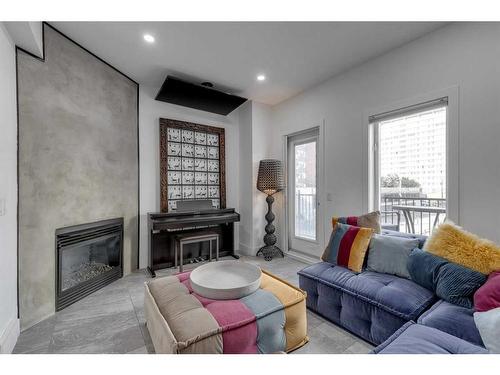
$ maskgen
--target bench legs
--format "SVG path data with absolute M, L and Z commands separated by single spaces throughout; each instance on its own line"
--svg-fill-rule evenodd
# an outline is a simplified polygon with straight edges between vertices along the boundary
M 174 266 L 177 267 L 178 265 L 179 272 L 183 272 L 183 253 L 184 241 L 175 241 L 174 252 Z M 212 241 L 215 240 L 216 242 L 216 250 L 215 248 L 216 261 L 220 260 L 219 259 L 219 237 L 217 237 L 203 240 L 205 241 L 209 241 L 209 262 L 213 261 L 212 260 L 213 252 L 213 246 Z M 193 243 L 193 241 L 186 241 L 186 243 Z
M 219 237 L 217 237 L 216 240 L 216 261 L 219 261 Z

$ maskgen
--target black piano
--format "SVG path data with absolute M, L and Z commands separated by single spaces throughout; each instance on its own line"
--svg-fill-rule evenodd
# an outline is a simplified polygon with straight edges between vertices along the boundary
M 176 211 L 165 213 L 148 213 L 148 231 L 149 261 L 148 270 L 154 278 L 156 270 L 174 266 L 174 255 L 175 235 L 182 233 L 198 232 L 207 231 L 219 233 L 219 256 L 231 256 L 238 258 L 234 252 L 234 223 L 240 221 L 240 215 L 232 208 L 219 209 L 211 208 L 211 200 L 208 201 L 179 201 Z M 209 243 L 194 243 L 184 251 L 184 263 L 208 259 L 209 249 Z

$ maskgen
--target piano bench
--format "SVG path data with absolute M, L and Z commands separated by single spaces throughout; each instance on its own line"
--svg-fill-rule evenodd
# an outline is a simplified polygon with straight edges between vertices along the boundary
M 178 254 L 179 256 L 179 272 L 183 272 L 183 249 L 184 245 L 192 243 L 197 243 L 202 242 L 209 241 L 209 261 L 212 261 L 212 241 L 216 241 L 216 261 L 220 260 L 219 259 L 219 234 L 214 232 L 201 232 L 197 233 L 190 233 L 180 234 L 175 236 L 175 252 L 174 256 L 175 260 L 175 267 L 177 267 L 178 261 Z

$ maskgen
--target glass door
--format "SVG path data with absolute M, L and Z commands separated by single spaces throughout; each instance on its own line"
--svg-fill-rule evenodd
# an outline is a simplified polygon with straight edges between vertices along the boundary
M 319 139 L 318 129 L 314 129 L 288 138 L 288 196 L 289 248 L 312 256 L 317 256 L 319 252 L 318 219 L 318 149 Z

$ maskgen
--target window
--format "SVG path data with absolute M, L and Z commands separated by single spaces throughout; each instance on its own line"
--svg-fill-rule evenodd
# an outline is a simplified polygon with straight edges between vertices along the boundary
M 310 256 L 318 257 L 323 250 L 322 245 L 322 232 L 319 224 L 320 210 L 319 201 L 321 181 L 321 176 L 319 172 L 320 158 L 319 126 L 287 136 L 287 175 L 288 180 L 287 193 L 288 237 L 288 249 Z
M 294 214 L 295 236 L 315 241 L 316 239 L 316 188 L 316 154 L 317 140 L 315 139 L 304 143 L 294 145 L 294 159 L 295 163 L 294 167 L 295 207 Z
M 447 172 L 446 167 L 447 99 L 444 98 L 415 106 L 370 117 L 370 121 L 373 131 L 373 183 L 374 204 L 381 212 L 382 225 L 387 228 L 404 232 L 429 235 L 438 223 L 443 222 L 446 216 Z

